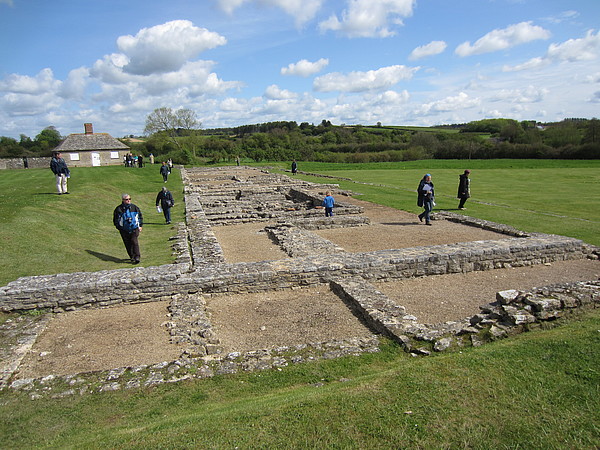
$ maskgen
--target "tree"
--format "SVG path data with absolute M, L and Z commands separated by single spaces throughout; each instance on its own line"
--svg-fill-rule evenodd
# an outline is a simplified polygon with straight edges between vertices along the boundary
M 584 139 L 584 143 L 596 143 L 600 142 L 600 121 L 596 118 L 592 118 L 588 123 L 587 129 L 585 131 Z
M 170 108 L 166 107 L 156 108 L 147 118 L 144 133 L 147 134 L 153 134 L 161 132 L 165 132 L 178 149 L 183 150 L 177 139 L 178 134 L 178 130 L 190 130 L 202 126 L 196 118 L 195 112 L 191 110 L 182 108 L 174 111 Z
M 35 140 L 39 145 L 42 150 L 47 150 L 55 148 L 59 144 L 62 139 L 60 134 L 53 125 L 45 128 L 36 136 Z

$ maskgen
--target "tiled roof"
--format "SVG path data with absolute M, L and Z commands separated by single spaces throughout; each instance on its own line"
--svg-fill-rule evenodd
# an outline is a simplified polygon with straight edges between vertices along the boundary
M 97 150 L 125 150 L 131 148 L 106 133 L 94 133 L 92 134 L 71 134 L 55 148 L 55 151 L 74 151 Z

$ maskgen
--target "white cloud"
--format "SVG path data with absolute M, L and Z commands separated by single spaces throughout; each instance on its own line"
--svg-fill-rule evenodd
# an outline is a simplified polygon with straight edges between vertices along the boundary
M 549 92 L 549 90 L 545 88 L 541 88 L 533 86 L 528 86 L 527 88 L 519 89 L 503 89 L 493 93 L 489 99 L 491 101 L 508 101 L 514 103 L 535 103 L 543 101 Z
M 8 113 L 14 116 L 33 116 L 40 115 L 58 108 L 62 105 L 62 101 L 54 93 L 30 94 L 23 94 L 9 93 L 0 98 L 0 108 L 3 112 Z
M 58 80 L 54 79 L 53 70 L 46 68 L 40 71 L 35 77 L 14 74 L 8 75 L 5 79 L 0 81 L 0 91 L 5 91 L 18 94 L 29 94 L 36 95 L 48 92 L 54 92 L 60 88 L 61 82 Z
M 575 19 L 580 15 L 578 11 L 572 10 L 562 11 L 561 13 L 554 16 L 544 18 L 543 20 L 547 21 L 553 24 L 558 24 Z
M 62 84 L 59 95 L 66 99 L 80 99 L 84 98 L 86 88 L 90 82 L 90 72 L 88 68 L 82 67 L 70 71 L 66 79 Z
M 443 41 L 433 41 L 425 45 L 421 46 L 414 49 L 411 53 L 408 58 L 410 60 L 417 60 L 422 58 L 439 54 L 445 51 L 447 44 Z
M 284 90 L 280 89 L 277 85 L 274 84 L 267 87 L 265 91 L 264 97 L 271 100 L 284 100 L 296 98 L 297 94 L 288 90 Z
M 329 64 L 329 59 L 322 58 L 315 62 L 311 62 L 305 59 L 303 59 L 295 63 L 291 63 L 288 66 L 281 69 L 281 75 L 292 75 L 304 77 L 307 77 L 314 74 L 319 72 Z
M 503 67 L 503 71 L 507 72 L 514 71 L 537 69 L 548 65 L 554 62 L 567 62 L 590 61 L 600 58 L 600 31 L 594 34 L 593 30 L 589 30 L 584 38 L 574 39 L 570 39 L 560 44 L 550 44 L 546 54 L 542 57 L 536 57 L 531 59 L 520 65 Z
M 450 96 L 440 100 L 428 103 L 422 105 L 415 111 L 417 114 L 426 115 L 434 113 L 462 110 L 474 107 L 480 105 L 481 101 L 479 98 L 471 98 L 465 92 L 461 92 L 455 96 Z
M 319 24 L 320 31 L 336 31 L 349 37 L 385 37 L 392 36 L 396 33 L 389 29 L 390 25 L 402 25 L 402 18 L 411 17 L 417 0 L 348 0 L 348 8 L 343 11 L 341 20 L 335 15 L 324 21 Z
M 134 36 L 129 35 L 118 37 L 117 42 L 118 49 L 130 60 L 122 69 L 126 72 L 138 75 L 148 75 L 154 73 L 163 73 L 179 70 L 185 62 L 198 56 L 202 52 L 223 45 L 227 42 L 225 38 L 217 33 L 194 26 L 189 20 L 176 20 L 149 28 L 143 28 Z
M 594 35 L 593 30 L 589 30 L 584 38 L 576 39 L 570 39 L 561 44 L 552 44 L 548 47 L 547 58 L 558 61 L 567 61 L 571 62 L 578 61 L 588 61 L 598 58 L 600 54 L 600 31 Z
M 379 90 L 388 88 L 403 80 L 411 79 L 414 74 L 419 68 L 412 68 L 401 65 L 395 65 L 365 72 L 351 72 L 348 74 L 343 74 L 335 72 L 319 77 L 314 80 L 313 87 L 316 91 L 323 92 L 341 91 L 342 92 L 359 92 Z
M 254 3 L 261 6 L 276 7 L 281 9 L 287 14 L 294 17 L 296 24 L 299 26 L 314 18 L 316 14 L 321 8 L 324 0 L 216 0 L 219 7 L 228 14 L 232 14 L 234 10 L 246 3 Z
M 548 39 L 550 36 L 550 32 L 539 26 L 533 25 L 530 21 L 512 25 L 503 29 L 497 29 L 488 33 L 476 41 L 472 46 L 470 42 L 465 42 L 461 44 L 456 48 L 455 53 L 459 56 L 463 57 L 480 54 L 498 51 L 514 47 L 521 44 L 540 39 Z

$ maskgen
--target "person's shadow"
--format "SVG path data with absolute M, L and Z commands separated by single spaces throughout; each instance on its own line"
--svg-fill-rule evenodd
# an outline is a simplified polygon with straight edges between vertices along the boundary
M 130 258 L 126 259 L 117 258 L 113 256 L 101 253 L 91 250 L 86 250 L 86 252 L 93 256 L 94 256 L 101 260 L 110 262 L 121 263 L 130 262 Z

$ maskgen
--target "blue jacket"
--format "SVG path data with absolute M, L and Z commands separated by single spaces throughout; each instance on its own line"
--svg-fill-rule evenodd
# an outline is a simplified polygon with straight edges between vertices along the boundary
M 333 208 L 334 206 L 334 198 L 330 195 L 329 195 L 325 197 L 321 205 L 327 208 Z
M 115 208 L 113 215 L 113 222 L 116 228 L 120 231 L 126 231 L 130 233 L 136 229 L 142 227 L 143 221 L 141 210 L 135 204 L 126 205 L 122 203 Z

